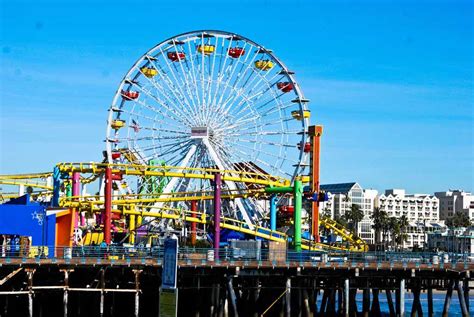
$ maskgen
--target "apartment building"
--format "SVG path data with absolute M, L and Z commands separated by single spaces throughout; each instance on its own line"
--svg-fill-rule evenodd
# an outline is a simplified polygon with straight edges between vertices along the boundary
M 376 206 L 385 211 L 389 217 L 399 218 L 403 216 L 407 218 L 409 225 L 406 230 L 407 240 L 402 247 L 407 248 L 425 247 L 427 241 L 427 233 L 443 230 L 445 227 L 444 223 L 439 221 L 439 199 L 435 196 L 423 194 L 406 194 L 405 189 L 389 189 L 383 194 L 377 197 Z
M 370 217 L 374 209 L 378 192 L 376 190 L 368 189 L 364 190 L 359 184 L 355 182 L 349 183 L 326 184 L 319 187 L 328 194 L 328 201 L 321 203 L 320 207 L 321 213 L 334 218 L 343 217 L 346 211 L 350 209 L 353 203 L 354 204 L 358 205 L 364 213 L 364 218 L 358 225 L 358 230 L 360 237 L 368 243 L 374 243 L 374 232 L 372 228 L 373 223 Z
M 449 190 L 444 192 L 436 192 L 435 195 L 439 200 L 440 204 L 439 209 L 440 215 L 440 219 L 446 220 L 450 219 L 457 213 L 463 213 L 468 216 L 472 223 L 474 220 L 474 197 L 471 193 L 460 190 Z

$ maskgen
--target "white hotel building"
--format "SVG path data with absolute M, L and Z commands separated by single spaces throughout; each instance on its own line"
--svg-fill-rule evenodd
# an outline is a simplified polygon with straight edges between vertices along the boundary
M 374 243 L 374 231 L 372 228 L 372 221 L 370 217 L 374 209 L 378 192 L 372 189 L 364 190 L 362 188 L 358 183 L 354 182 L 350 183 L 328 184 L 320 186 L 321 190 L 327 192 L 329 200 L 320 204 L 320 212 L 329 216 L 334 219 L 335 218 L 344 216 L 345 212 L 350 209 L 352 204 L 359 205 L 364 214 L 364 218 L 358 225 L 358 230 L 360 237 L 368 243 Z
M 387 212 L 388 217 L 400 218 L 404 214 L 407 218 L 410 226 L 406 229 L 407 239 L 404 244 L 404 248 L 423 247 L 427 242 L 427 234 L 433 232 L 443 230 L 446 228 L 443 221 L 439 221 L 439 201 L 437 197 L 431 195 L 419 194 L 406 194 L 404 189 L 394 189 L 386 190 L 384 194 L 378 195 L 378 191 L 371 189 L 364 190 L 357 182 L 351 183 L 345 183 L 321 185 L 321 190 L 328 193 L 328 201 L 320 203 L 320 212 L 333 218 L 343 217 L 346 211 L 351 208 L 351 204 L 357 204 L 362 210 L 364 214 L 364 218 L 359 224 L 358 230 L 360 237 L 370 244 L 375 243 L 375 233 L 372 228 L 373 222 L 371 216 L 375 207 L 380 207 L 380 209 Z
M 439 199 L 434 196 L 423 194 L 415 194 L 407 195 L 403 189 L 391 189 L 385 191 L 385 194 L 378 196 L 376 204 L 380 209 L 387 212 L 388 217 L 392 217 L 399 218 L 404 215 L 408 218 L 409 226 L 406 231 L 408 238 L 403 247 L 407 248 L 422 247 L 427 243 L 427 234 L 431 232 L 438 231 L 445 228 L 444 223 L 439 221 Z

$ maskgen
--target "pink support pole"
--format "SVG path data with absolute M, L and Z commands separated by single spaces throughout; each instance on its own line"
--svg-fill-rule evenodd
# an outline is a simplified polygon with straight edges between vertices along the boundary
M 214 180 L 214 238 L 215 258 L 218 259 L 219 257 L 220 234 L 221 207 L 221 173 L 215 173 Z
M 192 222 L 191 225 L 191 244 L 194 246 L 196 243 L 196 238 L 197 224 L 196 222 Z M 191 205 L 192 217 L 196 217 L 197 205 L 197 201 L 193 200 L 192 202 L 191 200 Z
M 80 173 L 78 172 L 73 172 L 72 177 L 72 196 L 76 196 L 76 197 L 81 195 L 80 190 Z M 79 221 L 79 214 L 77 210 L 75 208 L 74 210 L 74 224 L 75 228 L 78 227 Z
M 104 208 L 105 208 L 104 213 L 103 221 L 104 225 L 104 239 L 108 246 L 111 242 L 111 219 L 112 197 L 112 171 L 110 167 L 105 168 L 105 182 L 104 201 L 105 199 Z

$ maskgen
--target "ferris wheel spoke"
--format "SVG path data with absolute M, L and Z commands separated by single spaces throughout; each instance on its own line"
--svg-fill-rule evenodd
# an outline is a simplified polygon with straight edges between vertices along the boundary
M 299 133 L 301 133 L 301 130 L 286 131 L 282 130 L 283 131 L 258 131 L 243 133 L 236 133 L 226 134 L 226 136 L 231 137 L 238 136 L 242 136 L 249 135 L 247 136 L 258 135 L 296 135 Z
M 273 83 L 269 83 L 267 82 L 262 85 L 262 90 L 251 96 L 246 96 L 239 102 L 235 108 L 237 109 L 241 109 L 241 105 L 245 102 L 251 102 L 255 104 L 268 92 L 270 92 L 271 96 L 271 98 L 268 103 L 273 103 L 278 102 L 278 99 L 284 94 L 275 94 L 271 89 L 275 86 L 278 81 L 277 79 L 277 81 Z M 260 87 L 257 89 L 261 89 Z M 243 94 L 242 97 L 244 96 Z
M 208 78 L 209 78 L 208 82 L 207 89 L 206 105 L 208 105 L 208 111 L 206 114 L 206 120 L 208 121 L 214 107 L 211 103 L 212 89 L 212 84 L 214 81 L 214 73 L 215 63 L 216 59 L 219 54 L 216 51 L 216 53 L 212 55 L 212 66 L 210 60 L 209 63 L 209 67 L 210 69 L 208 73 Z M 219 38 L 216 38 L 215 47 L 218 47 L 219 42 Z M 224 42 L 222 38 L 221 45 L 221 53 L 222 53 Z
M 171 138 L 161 137 L 148 136 L 145 136 L 141 137 L 133 138 L 127 137 L 119 138 L 115 139 L 120 142 L 125 141 L 135 141 L 152 140 L 158 140 L 167 139 L 171 139 L 175 140 L 177 138 L 175 137 Z M 185 138 L 187 137 L 183 137 L 181 138 Z
M 239 63 L 237 62 L 231 72 L 230 76 L 227 77 L 225 88 L 222 93 L 217 104 L 222 105 L 222 101 L 225 96 L 227 92 L 227 87 L 231 87 L 231 91 L 236 89 L 236 85 L 239 79 L 239 78 L 243 77 L 249 68 L 253 67 L 252 65 L 258 54 L 254 54 L 250 62 L 247 62 L 250 56 L 251 56 L 250 52 L 248 53 L 244 61 L 241 64 L 241 66 L 238 74 L 235 74 L 236 69 L 237 70 Z M 231 84 L 232 78 L 236 77 L 233 84 Z M 245 69 L 244 71 L 241 75 L 242 69 L 246 68 Z M 248 50 L 251 51 L 251 48 Z
M 189 53 L 190 57 L 191 58 L 189 58 L 191 66 L 191 73 L 193 77 L 193 81 L 195 90 L 196 98 L 196 111 L 198 114 L 198 118 L 200 119 L 199 123 L 200 125 L 204 122 L 202 117 L 201 98 L 199 93 L 197 76 L 197 72 L 194 65 L 194 61 L 191 46 L 191 41 L 187 41 Z M 196 48 L 196 44 L 195 39 L 193 42 Z M 187 64 L 189 70 L 189 65 L 187 62 Z M 205 93 L 202 90 L 201 93 Z
M 159 157 L 157 158 L 161 158 L 169 162 L 174 162 L 174 158 L 182 156 L 181 153 L 183 152 L 191 146 L 192 145 L 188 142 L 189 143 L 179 144 L 170 144 L 167 146 L 160 145 L 156 146 L 150 146 L 141 150 L 144 152 L 152 151 L 156 152 L 156 150 L 162 150 L 158 152 Z M 148 159 L 153 157 L 154 156 L 149 156 Z
M 229 54 L 228 53 L 232 45 L 233 41 L 233 37 L 231 37 L 228 41 L 228 45 L 225 53 L 223 51 L 225 45 L 225 41 L 222 41 L 221 51 L 221 55 L 225 54 L 224 61 L 222 61 L 222 57 L 219 61 L 219 66 L 216 81 L 216 87 L 213 98 L 212 98 L 211 102 L 217 107 L 219 105 L 216 105 L 217 93 L 218 93 L 220 89 L 221 78 L 220 78 L 222 73 L 223 75 L 222 68 L 223 67 L 225 68 L 226 63 L 228 59 Z
M 175 67 L 172 67 L 166 58 L 165 56 L 164 58 L 165 62 L 171 72 L 172 75 L 177 85 L 179 88 L 181 83 L 185 88 L 189 88 L 188 85 L 187 77 L 185 73 L 183 73 L 184 80 L 184 82 L 182 78 L 180 82 L 179 82 L 177 77 L 176 76 Z M 185 96 L 183 89 L 177 89 L 177 90 L 182 97 L 182 98 L 187 101 L 182 105 L 186 107 L 190 114 L 195 118 L 196 114 L 193 110 L 193 106 L 189 103 L 189 101 Z M 192 99 L 192 95 L 188 90 L 187 94 L 188 96 L 192 101 L 190 102 L 194 103 L 194 100 Z M 160 47 L 160 51 L 164 57 L 165 54 Z M 177 52 L 178 52 L 176 47 L 174 44 L 175 50 Z M 160 68 L 164 71 L 161 67 L 160 65 Z M 180 61 L 177 62 L 180 63 Z
M 292 107 L 297 107 L 297 105 L 291 102 L 289 103 L 288 103 L 281 105 L 279 109 L 274 109 L 270 108 L 261 114 L 262 119 L 263 118 L 268 116 L 272 114 L 281 110 L 285 110 Z M 292 117 L 288 117 L 284 119 L 292 120 L 296 120 Z
M 155 131 L 171 133 L 179 134 L 189 136 L 191 135 L 185 126 L 173 123 L 172 121 L 166 120 L 166 118 L 159 118 L 155 117 L 155 118 L 144 115 L 140 113 L 137 113 L 133 111 L 123 111 L 128 114 L 132 120 L 132 124 L 129 124 L 128 127 L 137 131 L 150 131 L 154 132 Z M 144 125 L 134 120 L 135 116 L 137 120 L 141 118 L 151 122 L 153 126 Z M 159 126 L 165 126 L 165 128 Z
M 155 62 L 150 59 L 149 58 L 150 63 L 154 65 L 155 69 L 159 69 L 162 70 L 157 72 L 162 81 L 166 84 L 169 90 L 172 94 L 174 97 L 176 102 L 171 104 L 175 104 L 175 108 L 179 109 L 180 107 L 178 105 L 188 104 L 186 98 L 182 95 L 180 90 L 179 90 L 168 76 L 161 66 L 157 66 Z M 154 84 L 154 86 L 158 88 L 159 85 L 153 77 L 150 81 Z M 183 108 L 180 109 L 188 116 L 191 115 Z M 160 91 L 164 92 L 166 91 L 162 86 Z M 166 97 L 166 94 L 162 94 L 165 95 Z M 166 74 L 166 76 L 163 75 Z
M 146 152 L 147 151 L 153 151 L 162 147 L 162 145 L 161 143 L 158 145 L 155 144 L 147 146 L 142 148 L 142 151 Z M 181 145 L 181 144 L 185 145 L 189 143 L 187 142 L 175 142 L 174 145 L 177 146 Z
M 263 144 L 276 146 L 280 147 L 284 147 L 295 148 L 296 146 L 295 144 L 281 143 L 272 142 L 268 142 L 260 140 L 259 139 L 259 143 Z M 239 139 L 239 141 L 244 142 L 253 143 L 254 141 L 255 140 L 243 139 Z
M 280 98 L 286 94 L 282 93 L 280 94 L 278 94 L 275 98 L 271 98 L 267 101 L 261 101 L 264 102 L 260 105 L 256 105 L 255 110 L 260 110 L 267 106 L 271 105 L 271 103 L 276 102 L 274 101 L 279 102 L 278 103 L 281 107 L 282 105 L 280 102 Z M 290 103 L 289 105 L 294 105 L 294 103 Z M 271 108 L 269 109 L 273 109 L 275 108 Z
M 170 113 L 174 115 L 171 117 L 165 112 L 161 111 L 157 108 L 152 107 L 156 110 L 152 110 L 159 113 L 171 119 L 171 120 L 180 122 L 185 126 L 189 124 L 189 123 L 184 122 L 186 121 L 186 116 L 181 112 L 172 109 L 162 100 L 158 97 L 154 95 L 149 91 L 137 83 L 133 83 L 133 85 L 139 89 L 152 100 L 157 103 L 164 108 Z M 152 80 L 148 79 L 148 80 L 155 88 L 157 92 L 161 91 L 161 90 Z M 161 94 L 166 98 L 167 98 L 169 102 L 169 98 L 165 94 Z M 181 119 L 181 117 L 184 117 L 185 119 Z M 138 102 L 137 100 L 134 102 Z
M 248 76 L 252 76 L 251 75 L 254 71 L 254 65 L 253 65 L 255 60 L 258 56 L 259 54 L 257 50 L 256 52 L 254 52 L 253 56 L 250 62 L 247 63 L 242 65 L 242 69 L 245 65 L 246 66 L 243 72 L 240 70 L 235 79 L 231 85 L 234 89 L 238 91 L 241 87 L 239 86 L 242 82 L 242 80 Z M 222 104 L 222 100 L 220 100 L 219 104 Z M 247 59 L 250 55 L 250 51 L 247 57 Z M 232 78 L 233 77 L 229 78 L 229 83 Z
M 273 157 L 281 160 L 282 158 L 282 157 L 276 154 L 265 151 L 266 150 L 259 149 L 259 152 L 271 157 Z M 233 144 L 240 147 L 246 148 L 252 151 L 255 151 L 255 148 L 250 147 L 245 145 L 239 144 L 238 143 L 234 141 L 235 142 L 230 142 Z M 294 161 L 295 163 L 298 161 Z
M 184 122 L 180 119 L 177 120 L 167 114 L 168 113 L 160 110 L 160 109 L 150 105 L 141 100 L 137 100 L 136 103 L 142 106 L 142 107 L 152 111 L 155 113 L 162 115 L 162 116 L 167 118 L 173 120 L 174 122 L 181 123 L 183 127 L 186 127 L 187 126 L 186 122 Z
M 249 75 L 249 80 L 252 76 L 254 78 L 251 80 L 249 85 L 251 85 L 257 77 L 257 76 L 261 78 L 255 84 L 247 93 L 248 94 L 253 90 L 259 90 L 262 88 L 258 87 L 257 86 L 263 81 L 263 85 L 266 85 L 269 89 L 266 91 L 270 91 L 271 86 L 272 85 L 268 83 L 274 78 L 278 76 L 279 76 L 278 73 L 272 78 L 268 81 L 266 77 L 269 73 L 268 72 L 263 75 L 260 73 L 263 71 L 256 71 L 252 68 L 253 73 L 252 71 Z M 232 96 L 227 100 L 223 103 L 223 107 L 225 107 L 230 108 L 234 101 L 245 93 L 245 88 L 248 82 L 248 79 L 243 85 L 239 87 L 239 89 L 238 93 Z M 248 98 L 246 98 L 249 102 L 251 99 L 247 97 Z
M 183 63 L 184 62 L 180 61 L 178 63 L 181 69 L 181 71 L 184 77 L 186 82 L 185 85 L 193 105 L 193 112 L 196 118 L 200 117 L 199 116 L 197 104 L 199 97 L 196 89 L 195 93 L 191 87 L 195 87 L 196 85 L 192 83 L 193 79 L 193 75 L 190 71 L 189 75 L 184 69 Z M 177 42 L 173 41 L 173 45 L 177 53 L 178 49 L 176 46 L 176 43 Z M 184 60 L 189 69 L 189 65 L 187 65 L 188 62 L 186 58 Z M 189 82 L 188 80 L 188 76 L 190 80 Z M 195 77 L 194 80 L 195 82 Z

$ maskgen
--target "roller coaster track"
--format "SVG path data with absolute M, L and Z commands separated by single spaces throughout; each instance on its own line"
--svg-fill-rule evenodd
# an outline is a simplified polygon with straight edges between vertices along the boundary
M 211 191 L 202 191 L 198 192 L 178 192 L 170 193 L 148 194 L 124 194 L 112 196 L 112 204 L 121 206 L 126 205 L 146 205 L 151 208 L 151 204 L 158 202 L 171 202 L 194 201 L 210 200 L 214 199 L 213 192 Z M 86 208 L 89 206 L 98 206 L 104 204 L 104 200 L 101 200 L 102 196 L 73 196 L 69 197 L 62 197 L 60 201 L 60 206 L 70 208 Z M 240 189 L 238 190 L 223 190 L 221 197 L 224 199 L 229 199 L 253 197 L 265 196 L 266 195 L 263 189 L 246 190 Z
M 38 188 L 46 190 L 51 190 L 54 188 L 51 186 L 49 186 L 44 183 L 30 181 L 26 180 L 12 179 L 1 179 L 0 177 L 0 184 L 9 185 L 20 186 L 22 185 L 26 187 L 30 186 L 30 187 L 34 188 Z
M 42 173 L 37 173 L 21 174 L 1 175 L 0 174 L 0 179 L 18 179 L 22 180 L 27 179 L 38 179 L 40 178 L 45 179 L 53 175 L 52 174 L 51 172 L 44 172 Z
M 265 227 L 256 226 L 252 229 L 248 228 L 246 223 L 232 218 L 222 217 L 221 220 L 220 227 L 223 228 L 228 229 L 272 241 L 283 242 L 288 242 L 290 240 L 287 234 L 279 231 L 273 231 Z M 153 217 L 167 219 L 171 219 L 188 222 L 194 222 L 208 225 L 213 224 L 210 215 L 200 212 L 193 212 L 197 215 L 192 215 L 191 211 L 187 210 L 167 208 L 162 208 L 174 213 L 160 212 L 143 212 L 131 210 L 125 210 L 121 211 L 117 210 L 113 211 L 119 213 L 137 215 L 144 217 Z M 303 239 L 302 249 L 307 250 L 320 251 L 327 250 L 348 251 L 346 250 L 357 251 L 366 251 L 362 249 L 354 245 L 348 247 L 327 245 L 328 244 L 318 243 Z
M 214 173 L 221 173 L 221 177 L 223 181 L 229 181 L 279 187 L 289 186 L 290 182 L 288 179 L 263 174 L 241 171 L 234 171 L 205 168 L 187 168 L 172 166 L 153 166 L 153 168 L 143 165 L 121 164 L 89 163 L 61 163 L 57 165 L 61 172 L 75 172 L 99 174 L 104 173 L 107 167 L 111 168 L 113 174 L 141 176 L 175 177 L 182 178 L 192 178 L 214 180 Z
M 113 173 L 125 175 L 144 176 L 176 177 L 183 178 L 214 179 L 214 174 L 220 172 L 223 180 L 278 187 L 289 186 L 289 181 L 285 179 L 258 173 L 197 168 L 185 168 L 170 166 L 155 166 L 151 170 L 149 166 L 128 164 L 82 163 L 59 163 L 58 167 L 61 172 L 66 173 L 78 172 L 92 174 L 92 176 L 82 179 L 83 183 L 97 179 L 98 175 L 105 173 L 105 168 L 110 167 Z M 167 207 L 155 208 L 149 205 L 158 202 L 168 202 L 202 200 L 212 200 L 214 197 L 212 192 L 179 192 L 177 193 L 162 193 L 155 195 L 146 194 L 124 195 L 113 196 L 113 206 L 121 208 L 112 211 L 127 214 L 136 214 L 145 217 L 153 217 L 200 223 L 208 225 L 212 223 L 210 216 L 199 212 L 199 217 L 193 216 L 189 210 L 175 209 Z M 349 246 L 349 247 L 329 245 L 303 239 L 302 248 L 308 250 L 340 250 L 365 251 L 369 248 L 366 243 L 340 224 L 330 218 L 322 217 L 320 223 L 342 238 Z M 255 226 L 252 230 L 245 223 L 235 219 L 222 217 L 221 227 L 269 240 L 282 242 L 289 241 L 289 237 L 285 233 L 271 230 L 265 227 Z M 0 184 L 19 185 L 30 186 L 47 190 L 53 190 L 50 186 L 27 180 L 50 177 L 53 173 L 37 173 L 33 174 L 0 175 Z M 104 203 L 100 196 L 85 196 L 83 197 L 63 197 L 60 202 L 61 207 L 84 209 L 94 211 L 99 211 Z M 265 196 L 263 189 L 259 189 L 231 191 L 223 191 L 222 199 L 229 199 Z M 150 210 L 161 209 L 173 212 L 150 212 Z M 147 211 L 135 211 L 136 207 Z
M 40 179 L 46 180 L 47 178 L 52 176 L 52 173 L 45 172 L 43 173 L 38 173 L 20 174 L 4 175 L 0 175 L 0 184 L 18 186 L 22 186 L 42 189 L 45 190 L 52 190 L 53 188 L 44 181 L 34 181 Z
M 324 227 L 333 231 L 337 235 L 343 238 L 344 241 L 347 241 L 361 249 L 368 252 L 368 246 L 366 242 L 360 238 L 355 236 L 352 232 L 345 227 L 334 220 L 330 218 L 325 217 L 320 218 L 320 222 Z
M 140 205 L 139 200 L 129 201 L 125 200 L 121 203 L 123 210 L 116 209 L 112 211 L 126 215 L 138 215 L 144 217 L 153 217 L 157 218 L 178 220 L 184 222 L 194 222 L 208 225 L 213 224 L 210 215 L 202 212 L 193 212 L 189 210 L 166 207 L 158 208 L 168 212 L 162 212 L 138 211 L 139 209 L 146 210 L 152 209 L 148 204 Z M 347 242 L 349 246 L 340 246 L 318 243 L 305 239 L 302 240 L 302 248 L 306 250 L 332 250 L 345 251 L 349 250 L 354 251 L 367 251 L 368 247 L 366 243 L 360 239 L 356 239 L 352 233 L 336 222 L 328 218 L 322 218 L 319 222 L 327 228 L 332 230 L 337 235 L 341 236 L 343 240 Z M 278 231 L 273 231 L 265 227 L 256 226 L 251 230 L 246 223 L 236 219 L 226 217 L 222 217 L 220 227 L 224 228 L 272 241 L 285 242 L 290 240 L 286 233 Z M 201 196 L 202 199 L 212 199 L 213 197 Z M 96 211 L 101 210 L 98 206 L 92 209 Z M 189 196 L 189 198 L 197 199 L 197 196 Z M 177 199 L 182 201 L 183 197 Z M 112 201 L 114 206 L 116 201 Z

